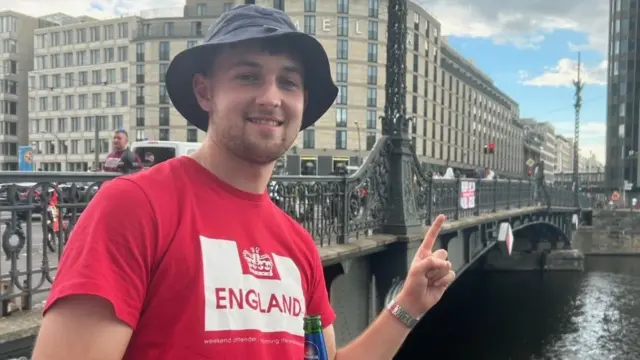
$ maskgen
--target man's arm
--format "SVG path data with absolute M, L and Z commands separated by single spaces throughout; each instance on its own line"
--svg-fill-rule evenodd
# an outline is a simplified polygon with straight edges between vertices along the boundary
M 323 332 L 329 358 L 333 360 L 371 360 L 378 359 L 391 360 L 397 353 L 409 334 L 411 330 L 394 317 L 389 310 L 384 309 L 367 330 L 354 340 L 344 347 L 338 350 L 337 348 L 334 329 L 332 325 L 325 328 Z M 404 300 L 401 293 L 396 300 L 399 304 L 403 305 L 409 302 Z M 446 273 L 438 271 L 434 276 L 440 279 L 444 279 Z M 402 308 L 409 308 L 407 305 Z
M 391 360 L 396 354 L 410 332 L 411 331 L 396 319 L 385 309 L 364 333 L 346 346 L 342 348 L 338 352 L 336 343 L 334 326 L 332 325 L 324 329 L 323 332 L 327 349 L 328 358 L 333 360 L 354 359 L 387 359 Z
M 444 215 L 439 215 L 431 225 L 411 264 L 401 291 L 395 300 L 398 305 L 414 318 L 420 317 L 438 302 L 446 289 L 455 280 L 455 273 L 451 269 L 451 263 L 447 261 L 448 254 L 443 248 L 433 252 L 432 250 L 441 227 L 445 220 Z M 395 356 L 410 332 L 409 328 L 405 325 L 388 310 L 384 309 L 370 327 L 358 337 L 343 348 L 336 350 L 335 335 L 333 326 L 327 326 L 324 331 L 328 354 L 332 360 L 390 360 Z
M 343 348 L 338 353 L 335 336 L 335 331 L 333 325 L 326 328 L 323 331 L 327 350 L 328 358 L 336 360 L 349 359 L 392 359 L 396 354 L 410 332 L 408 328 L 403 325 L 396 319 L 385 309 L 372 324 L 367 331 Z
M 112 306 L 110 302 L 101 297 L 92 295 L 71 295 L 57 301 L 55 305 L 50 308 L 42 323 L 33 354 L 33 360 L 60 360 L 64 359 L 73 360 L 87 359 L 104 360 L 119 360 L 123 358 L 128 343 L 132 334 L 132 329 L 116 317 Z
M 150 280 L 158 233 L 154 213 L 148 199 L 138 185 L 127 179 L 111 180 L 101 188 L 81 216 L 63 253 L 53 286 L 44 310 L 44 317 L 33 355 L 33 360 L 120 360 L 124 355 L 132 333 L 137 324 L 148 284 Z

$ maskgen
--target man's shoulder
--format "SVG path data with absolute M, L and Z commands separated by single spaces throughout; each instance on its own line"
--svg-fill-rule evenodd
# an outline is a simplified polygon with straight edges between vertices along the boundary
M 138 198 L 138 194 L 143 195 L 147 198 L 149 202 L 161 205 L 167 205 L 167 201 L 171 198 L 175 198 L 179 188 L 185 190 L 186 182 L 181 167 L 179 159 L 175 158 L 164 162 L 149 169 L 144 170 L 131 174 L 120 176 L 106 183 L 102 192 L 121 200 L 123 196 L 130 198 Z
M 144 169 L 135 173 L 123 176 L 122 178 L 127 179 L 141 186 L 146 186 L 144 187 L 169 186 L 174 184 L 183 180 L 182 171 L 184 171 L 183 166 L 184 159 L 178 157 L 163 162 L 148 169 Z
M 301 224 L 294 219 L 275 204 L 271 203 L 271 210 L 273 213 L 273 215 L 278 221 L 276 221 L 286 227 L 286 230 L 290 232 L 292 237 L 293 238 L 301 240 L 300 244 L 307 247 L 315 248 L 315 242 L 312 236 L 306 228 Z

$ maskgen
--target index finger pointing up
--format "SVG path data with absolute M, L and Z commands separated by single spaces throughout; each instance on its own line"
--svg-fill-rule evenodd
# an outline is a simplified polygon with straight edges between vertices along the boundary
M 442 214 L 437 216 L 437 217 L 429 228 L 419 249 L 418 253 L 422 259 L 430 255 L 441 228 L 446 219 L 446 217 Z

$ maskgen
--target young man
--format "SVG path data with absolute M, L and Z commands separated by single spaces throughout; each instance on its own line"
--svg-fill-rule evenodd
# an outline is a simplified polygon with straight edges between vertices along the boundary
M 289 18 L 280 11 L 247 4 L 223 14 L 202 45 L 180 53 L 170 65 L 166 79 L 172 103 L 189 122 L 208 133 L 201 149 L 189 157 L 180 157 L 160 164 L 147 171 L 110 181 L 98 193 L 82 215 L 65 250 L 47 305 L 33 360 L 59 360 L 296 359 L 304 357 L 303 320 L 305 314 L 322 316 L 330 359 L 391 359 L 420 315 L 436 303 L 454 276 L 444 250 L 430 253 L 444 216 L 435 221 L 411 268 L 403 290 L 394 304 L 360 337 L 344 348 L 337 351 L 332 323 L 336 317 L 328 298 L 321 261 L 314 241 L 306 231 L 273 204 L 265 190 L 277 159 L 291 146 L 299 131 L 314 124 L 331 105 L 337 94 L 324 48 L 312 37 L 297 31 Z

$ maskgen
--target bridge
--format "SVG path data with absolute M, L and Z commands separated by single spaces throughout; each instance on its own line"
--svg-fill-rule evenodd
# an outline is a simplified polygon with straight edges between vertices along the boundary
M 268 188 L 274 202 L 304 226 L 314 236 L 323 262 L 327 288 L 338 317 L 336 323 L 337 341 L 341 346 L 363 330 L 401 288 L 410 263 L 432 220 L 440 213 L 448 218 L 435 246 L 447 250 L 458 276 L 491 254 L 498 258 L 506 257 L 498 244 L 498 231 L 501 224 L 510 223 L 517 239 L 528 239 L 529 247 L 535 250 L 542 241 L 570 248 L 575 215 L 584 223 L 591 224 L 590 199 L 565 187 L 540 188 L 525 180 L 484 180 L 457 178 L 452 180 L 436 180 L 422 170 L 412 145 L 409 130 L 412 117 L 406 114 L 406 68 L 407 0 L 388 0 L 385 115 L 382 119 L 382 134 L 358 171 L 350 176 L 285 177 L 274 176 Z M 54 278 L 60 253 L 79 216 L 104 182 L 113 178 L 116 174 L 1 172 L 0 183 L 9 183 L 0 197 L 0 215 L 9 214 L 2 228 L 2 248 L 5 256 L 0 257 L 0 300 L 3 316 L 0 321 L 0 358 L 27 356 L 40 322 L 39 304 L 44 300 Z M 69 222 L 55 232 L 48 232 L 46 223 L 35 218 L 47 219 L 46 202 L 55 193 L 59 200 L 56 215 L 59 222 Z
M 269 186 L 269 192 L 273 201 L 308 230 L 316 241 L 324 265 L 326 280 L 332 302 L 338 314 L 336 325 L 339 344 L 345 343 L 363 330 L 388 301 L 400 290 L 410 262 L 430 223 L 440 213 L 448 218 L 435 247 L 447 249 L 455 271 L 460 275 L 486 255 L 492 253 L 499 258 L 507 256 L 497 246 L 499 224 L 508 222 L 520 244 L 524 238 L 528 248 L 535 248 L 543 240 L 553 244 L 552 248 L 569 248 L 573 230 L 572 219 L 574 214 L 580 215 L 582 222 L 589 223 L 591 211 L 588 198 L 561 187 L 546 187 L 549 197 L 541 196 L 542 202 L 535 200 L 535 185 L 525 180 L 432 179 L 431 174 L 423 172 L 405 137 L 385 136 L 378 140 L 363 166 L 352 176 L 274 176 Z M 102 183 L 114 178 L 118 174 L 92 173 L 1 172 L 0 183 L 6 184 L 0 192 L 0 212 L 3 216 L 2 235 L 3 258 L 0 262 L 0 300 L 4 318 L 0 320 L 0 342 L 27 338 L 26 345 L 30 346 L 37 331 L 40 317 L 38 309 L 44 300 L 55 275 L 57 263 L 66 241 L 82 211 L 99 190 Z M 46 231 L 46 204 L 54 192 L 59 200 L 57 218 L 64 225 L 55 232 Z M 26 346 L 20 340 L 15 346 Z
M 579 188 L 578 190 L 582 192 L 601 193 L 611 191 L 611 189 L 605 186 L 605 176 L 604 172 L 583 172 L 578 174 Z M 554 183 L 558 186 L 563 186 L 571 189 L 573 185 L 573 173 L 566 173 L 562 172 L 554 174 Z

